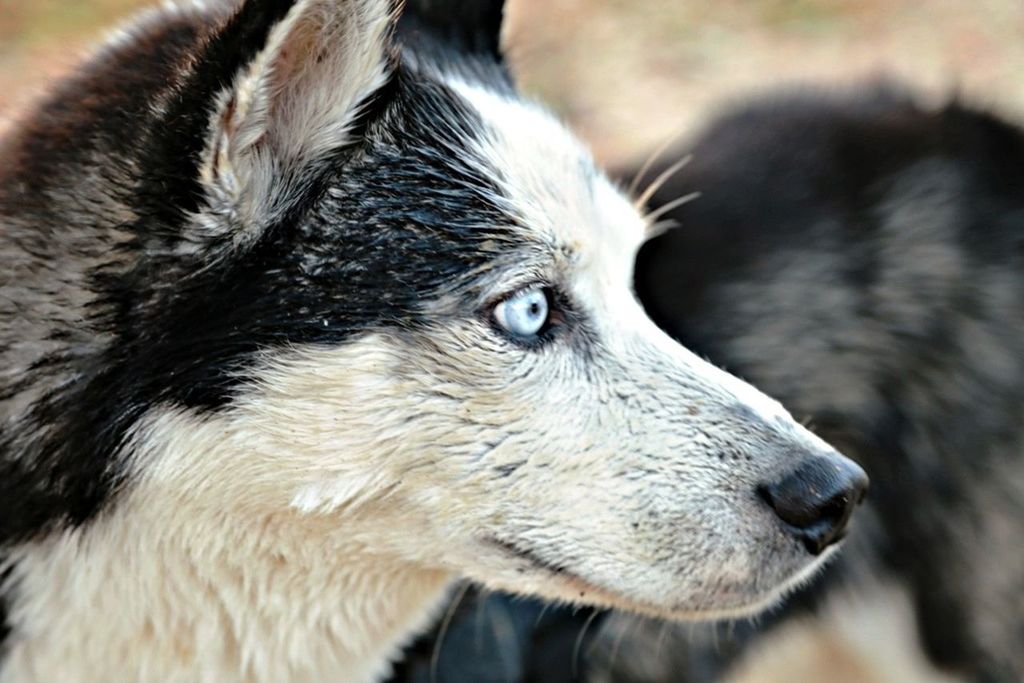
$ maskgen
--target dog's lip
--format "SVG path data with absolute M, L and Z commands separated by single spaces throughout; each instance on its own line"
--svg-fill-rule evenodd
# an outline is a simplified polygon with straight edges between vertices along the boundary
M 489 537 L 485 539 L 488 544 L 496 547 L 504 553 L 528 562 L 538 568 L 553 574 L 565 576 L 589 583 L 589 582 L 570 571 L 564 566 L 551 563 L 539 556 L 536 552 L 526 548 L 519 544 L 496 537 Z
M 562 565 L 552 563 L 546 560 L 536 552 L 518 543 L 494 537 L 487 537 L 486 543 L 502 552 L 502 554 L 520 561 L 526 561 L 533 567 L 555 577 L 566 584 L 582 598 L 586 594 L 597 597 L 599 601 L 592 604 L 609 608 L 622 608 L 634 610 L 654 616 L 673 619 L 673 609 L 636 601 L 617 591 L 605 587 L 583 577 Z
M 504 554 L 521 561 L 526 561 L 535 568 L 557 577 L 571 584 L 579 591 L 615 596 L 624 599 L 621 595 L 594 582 L 569 569 L 564 565 L 553 563 L 545 559 L 535 551 L 525 547 L 521 544 L 496 537 L 489 537 L 484 540 L 489 545 L 496 548 Z
M 603 603 L 605 607 L 616 607 L 636 610 L 654 615 L 671 618 L 672 610 L 636 601 L 617 591 L 605 587 L 576 573 L 563 565 L 551 563 L 540 556 L 537 552 L 525 547 L 521 544 L 494 537 L 485 538 L 487 544 L 498 549 L 505 555 L 528 563 L 532 566 L 563 581 L 582 597 L 587 594 L 601 598 L 595 605 Z
M 657 617 L 673 620 L 698 620 L 743 618 L 766 609 L 792 590 L 794 585 L 800 583 L 802 571 L 769 593 L 745 601 L 741 604 L 718 608 L 705 608 L 695 609 L 689 606 L 673 605 L 656 605 L 631 599 L 619 592 L 605 587 L 583 577 L 562 565 L 551 563 L 532 550 L 518 543 L 491 536 L 483 539 L 486 544 L 519 561 L 525 561 L 535 568 L 566 581 L 580 592 L 604 597 L 605 606 L 631 609 Z M 803 571 L 812 570 L 810 566 Z

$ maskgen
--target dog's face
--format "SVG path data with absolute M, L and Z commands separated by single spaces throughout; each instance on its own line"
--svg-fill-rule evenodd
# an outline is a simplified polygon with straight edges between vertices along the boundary
M 776 402 L 676 345 L 646 318 L 631 291 L 633 256 L 646 235 L 644 220 L 565 130 L 541 110 L 516 98 L 494 48 L 501 4 L 424 3 L 409 10 L 392 39 L 394 8 L 382 0 L 302 0 L 275 16 L 271 4 L 250 0 L 211 41 L 195 73 L 219 65 L 218 46 L 258 45 L 223 77 L 205 107 L 196 204 L 189 206 L 177 238 L 149 235 L 146 273 L 175 274 L 174 287 L 148 286 L 152 314 L 139 324 L 147 377 L 174 378 L 136 431 L 133 467 L 184 507 L 210 508 L 227 519 L 288 519 L 295 536 L 337 526 L 351 543 L 410 565 L 462 574 L 500 588 L 678 616 L 744 613 L 768 602 L 818 561 L 757 492 L 812 459 L 841 470 L 849 463 L 799 426 Z

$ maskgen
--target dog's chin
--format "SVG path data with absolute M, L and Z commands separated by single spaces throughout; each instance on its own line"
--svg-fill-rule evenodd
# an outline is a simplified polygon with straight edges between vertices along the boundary
M 770 609 L 814 576 L 834 554 L 834 547 L 787 575 L 767 589 L 736 590 L 716 595 L 701 594 L 699 605 L 683 600 L 673 603 L 654 603 L 621 590 L 592 581 L 569 567 L 551 564 L 527 550 L 510 543 L 491 539 L 488 543 L 516 562 L 521 581 L 499 587 L 512 591 L 534 594 L 547 599 L 577 604 L 581 603 L 636 613 L 647 616 L 678 621 L 708 621 L 738 619 L 753 616 Z
M 729 595 L 717 596 L 720 606 L 712 605 L 697 611 L 680 610 L 668 617 L 679 620 L 728 620 L 752 617 L 769 610 L 781 603 L 787 596 L 809 582 L 835 554 L 835 546 L 786 576 L 766 590 L 744 592 L 739 596 Z

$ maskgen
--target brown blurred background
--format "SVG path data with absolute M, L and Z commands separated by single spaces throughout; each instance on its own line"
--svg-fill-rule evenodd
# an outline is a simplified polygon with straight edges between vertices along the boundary
M 606 161 L 639 154 L 688 129 L 730 97 L 782 83 L 837 83 L 884 73 L 898 75 L 936 98 L 963 91 L 982 104 L 1024 119 L 1024 0 L 665 0 L 510 0 L 510 20 L 505 40 L 524 87 L 568 119 Z M 155 3 L 145 0 L 0 0 L 0 125 L 37 93 L 42 84 L 73 64 L 116 23 L 137 8 Z

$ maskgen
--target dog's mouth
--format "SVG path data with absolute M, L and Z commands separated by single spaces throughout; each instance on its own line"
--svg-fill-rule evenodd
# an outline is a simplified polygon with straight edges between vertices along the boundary
M 494 537 L 486 538 L 486 543 L 500 551 L 504 555 L 520 564 L 526 563 L 529 567 L 554 579 L 560 589 L 558 599 L 579 600 L 598 606 L 625 609 L 663 618 L 693 618 L 692 615 L 682 615 L 669 607 L 655 605 L 635 600 L 620 592 L 586 578 L 562 564 L 552 563 L 536 552 L 523 545 Z
M 625 600 L 614 591 L 605 588 L 569 569 L 565 565 L 549 562 L 538 553 L 520 544 L 490 536 L 485 542 L 500 551 L 504 555 L 521 563 L 525 562 L 529 567 L 567 583 L 582 598 L 589 594 L 596 597 L 605 596 L 613 597 L 619 602 Z
M 487 539 L 487 543 L 497 548 L 505 554 L 526 562 L 536 568 L 555 575 L 576 579 L 585 580 L 570 571 L 565 566 L 552 563 L 541 557 L 535 552 L 512 542 L 492 537 Z
M 699 621 L 741 618 L 764 610 L 772 605 L 816 572 L 822 562 L 813 562 L 766 594 L 739 599 L 734 604 L 717 608 L 695 608 L 689 605 L 667 604 L 660 605 L 632 598 L 625 594 L 589 579 L 561 564 L 549 561 L 537 552 L 522 544 L 493 537 L 484 538 L 485 544 L 497 550 L 504 556 L 554 579 L 558 586 L 568 590 L 559 598 L 584 601 L 597 605 L 634 611 L 656 617 L 674 620 Z

